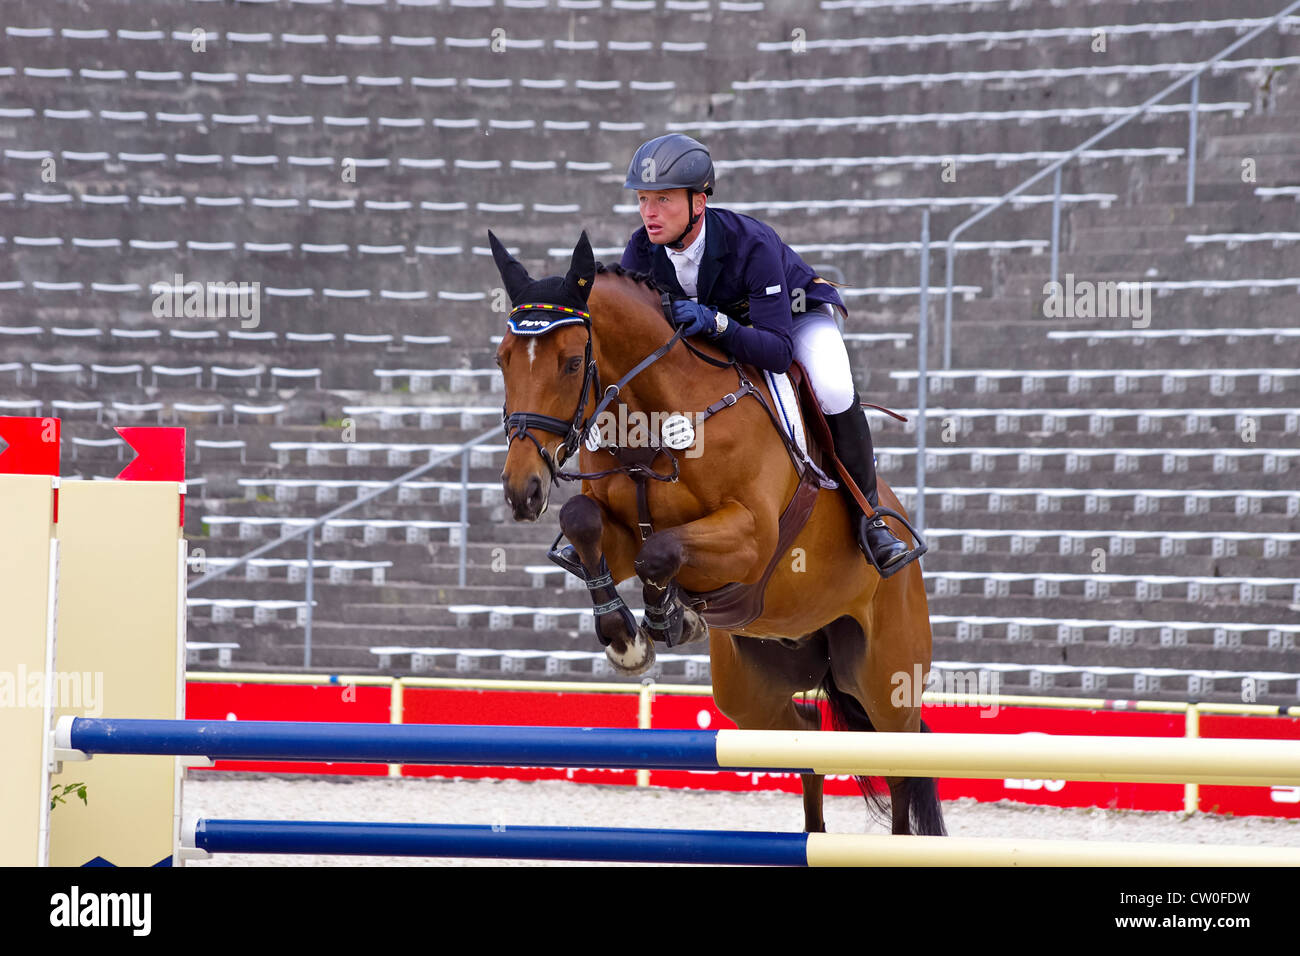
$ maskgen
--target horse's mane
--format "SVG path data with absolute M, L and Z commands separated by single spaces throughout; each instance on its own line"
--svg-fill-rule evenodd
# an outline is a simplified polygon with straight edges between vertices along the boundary
M 619 263 L 606 264 L 601 262 L 596 262 L 596 274 L 607 273 L 629 279 L 657 293 L 669 292 L 671 295 L 671 290 L 663 288 L 651 274 L 624 269 Z

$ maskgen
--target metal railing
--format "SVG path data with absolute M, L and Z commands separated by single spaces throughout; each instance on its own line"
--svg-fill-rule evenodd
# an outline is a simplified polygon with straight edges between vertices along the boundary
M 1059 245 L 1061 169 L 1081 153 L 1143 114 L 1151 107 L 1187 84 L 1192 83 L 1189 114 L 1189 143 L 1187 151 L 1188 172 L 1186 205 L 1193 205 L 1194 200 L 1200 76 L 1224 58 L 1263 33 L 1278 26 L 1282 19 L 1300 8 L 1300 0 L 1296 0 L 1265 22 L 1259 25 L 1184 76 L 1131 110 L 1125 115 L 1079 145 L 1069 153 L 1045 167 L 991 204 L 961 222 L 947 236 L 946 261 L 943 362 L 945 369 L 951 369 L 952 322 L 955 240 L 965 230 L 1005 205 L 1026 189 L 1051 174 L 1054 178 L 1054 198 L 1052 210 L 1051 278 L 1056 282 L 1059 258 Z
M 468 474 L 470 453 L 473 448 L 494 437 L 500 438 L 500 428 L 494 428 L 449 451 L 431 456 L 428 462 L 407 472 L 384 485 L 328 512 L 310 523 L 284 533 L 280 537 L 241 556 L 230 563 L 206 573 L 187 585 L 187 593 L 274 549 L 305 534 L 306 540 L 304 667 L 311 667 L 315 554 L 315 531 L 327 522 L 367 503 L 401 485 L 415 479 L 436 467 L 459 456 L 461 460 L 461 486 L 459 526 L 458 586 L 465 587 L 467 572 L 468 505 Z

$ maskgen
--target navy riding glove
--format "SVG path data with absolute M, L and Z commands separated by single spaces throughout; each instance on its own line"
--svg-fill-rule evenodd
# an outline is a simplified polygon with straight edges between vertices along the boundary
M 688 299 L 675 299 L 672 304 L 672 310 L 674 323 L 684 328 L 683 337 L 689 337 L 703 334 L 711 338 L 714 336 L 717 310 L 707 306 L 699 304 Z

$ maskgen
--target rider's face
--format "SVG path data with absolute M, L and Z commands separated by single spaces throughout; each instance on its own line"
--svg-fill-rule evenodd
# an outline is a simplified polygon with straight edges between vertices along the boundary
M 637 190 L 639 212 L 651 242 L 662 245 L 676 238 L 686 227 L 691 215 L 691 209 L 687 202 L 687 190 L 683 189 L 653 191 Z M 692 198 L 698 214 L 703 211 L 705 196 L 697 192 Z

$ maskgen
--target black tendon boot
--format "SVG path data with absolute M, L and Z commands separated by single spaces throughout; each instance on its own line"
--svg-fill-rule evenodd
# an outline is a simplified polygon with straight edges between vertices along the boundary
M 836 453 L 872 507 L 879 507 L 873 445 L 867 420 L 858 403 L 856 391 L 850 409 L 838 414 L 825 416 L 834 442 Z M 869 561 L 885 576 L 891 573 L 891 567 L 898 564 L 908 552 L 908 546 L 891 532 L 884 519 L 880 517 L 868 520 L 853 496 L 842 486 L 851 509 L 859 518 L 858 541 Z

